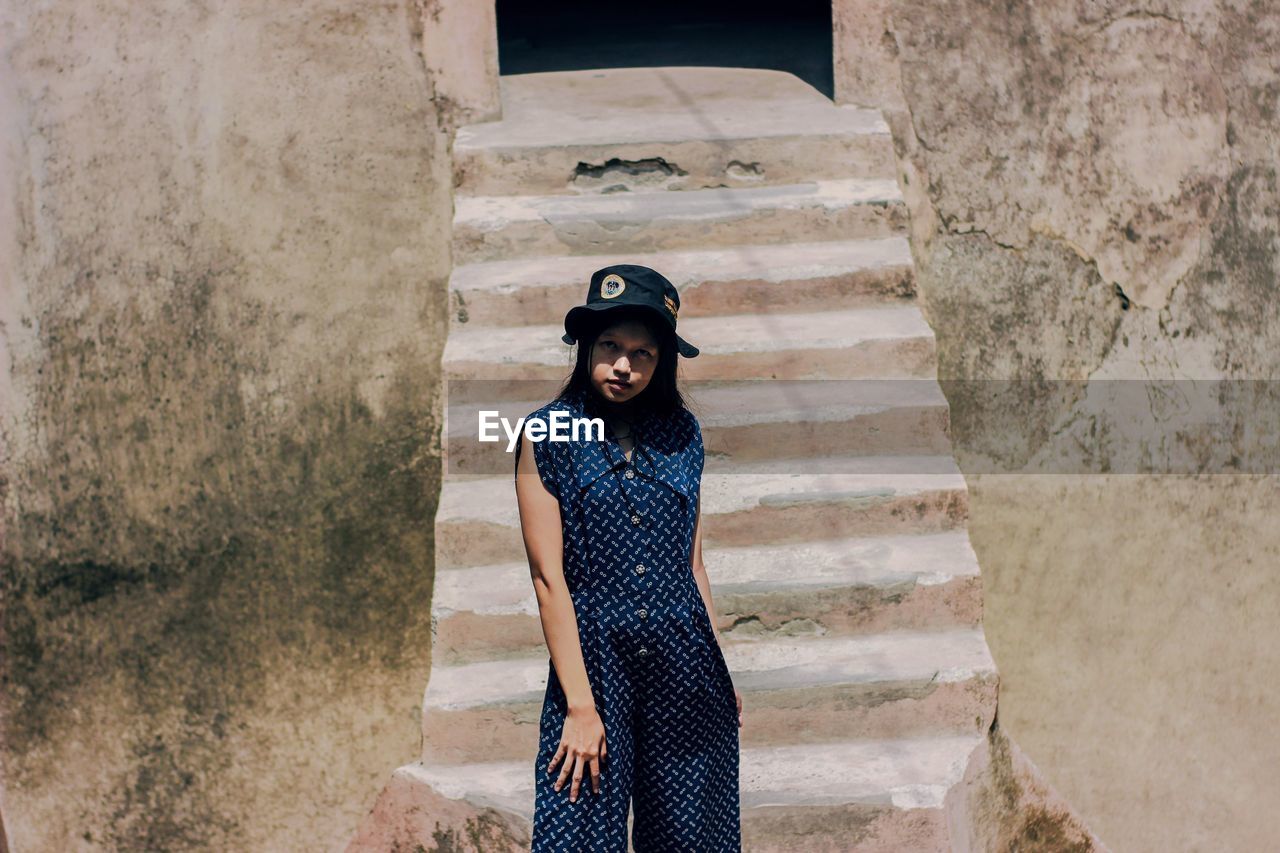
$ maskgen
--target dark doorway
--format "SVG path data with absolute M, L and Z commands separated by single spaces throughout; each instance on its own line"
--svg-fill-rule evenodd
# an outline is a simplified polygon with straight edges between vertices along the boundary
M 641 3 L 587 2 L 583 0 L 496 0 L 500 74 L 642 66 L 719 66 L 780 69 L 796 75 L 830 98 L 834 96 L 832 61 L 832 13 L 830 0 L 651 0 Z

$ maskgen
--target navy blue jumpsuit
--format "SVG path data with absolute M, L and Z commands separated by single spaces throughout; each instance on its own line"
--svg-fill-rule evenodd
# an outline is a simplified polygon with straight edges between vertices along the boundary
M 566 698 L 550 657 L 537 754 L 532 851 L 626 853 L 628 807 L 633 806 L 632 844 L 636 853 L 715 853 L 741 850 L 739 799 L 739 736 L 733 683 L 690 566 L 704 453 L 700 427 L 693 413 L 683 408 L 671 415 L 651 414 L 633 425 L 634 450 L 629 461 L 607 426 L 604 441 L 589 437 L 567 442 L 531 441 L 540 478 L 559 500 L 564 536 L 564 572 L 574 606 L 584 660 L 596 706 L 604 725 L 607 754 L 600 766 L 600 793 L 594 793 L 586 767 L 576 802 L 570 803 L 571 779 L 557 792 L 553 787 L 561 768 L 549 775 L 546 768 L 558 749 L 566 713 Z M 573 418 L 595 416 L 594 391 L 577 391 L 528 415 L 547 420 L 556 409 Z

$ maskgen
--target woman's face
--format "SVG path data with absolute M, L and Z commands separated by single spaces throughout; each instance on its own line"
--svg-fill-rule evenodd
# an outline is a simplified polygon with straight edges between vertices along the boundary
M 633 319 L 614 324 L 604 329 L 593 344 L 590 361 L 591 380 L 598 393 L 606 400 L 621 403 L 633 398 L 645 389 L 656 371 L 659 358 L 658 343 L 643 324 Z

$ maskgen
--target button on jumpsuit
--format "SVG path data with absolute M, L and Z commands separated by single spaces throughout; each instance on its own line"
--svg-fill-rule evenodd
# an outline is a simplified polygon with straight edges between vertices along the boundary
M 635 448 L 629 461 L 608 428 L 604 442 L 590 436 L 567 442 L 545 440 L 531 443 L 541 479 L 559 500 L 564 534 L 564 572 L 574 606 L 583 655 L 594 699 L 605 730 L 606 756 L 600 763 L 600 793 L 595 793 L 586 767 L 576 802 L 569 802 L 571 781 L 554 791 L 561 766 L 551 775 L 546 770 L 560 743 L 567 701 L 550 656 L 536 763 L 532 851 L 626 853 L 628 807 L 633 807 L 632 846 L 637 853 L 719 853 L 741 850 L 739 799 L 739 740 L 733 683 L 690 566 L 704 452 L 699 424 L 692 413 L 682 408 L 673 414 L 650 414 L 632 427 Z M 579 391 L 529 414 L 547 421 L 558 408 L 566 417 L 594 416 L 593 392 Z

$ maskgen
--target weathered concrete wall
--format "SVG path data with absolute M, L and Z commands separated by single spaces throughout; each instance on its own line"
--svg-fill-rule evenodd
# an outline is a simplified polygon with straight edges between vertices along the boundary
M 839 104 L 850 104 L 899 111 L 903 110 L 900 78 L 896 61 L 897 49 L 891 25 L 891 0 L 832 0 L 834 101 Z
M 1261 849 L 1273 846 L 1269 815 L 1280 794 L 1280 736 L 1271 724 L 1280 710 L 1280 625 L 1267 616 L 1280 605 L 1274 578 L 1280 539 L 1273 520 L 1280 497 L 1277 478 L 1211 473 L 1245 467 L 1274 430 L 1274 391 L 1259 409 L 1226 398 L 1207 423 L 1184 425 L 1164 405 L 1188 388 L 1151 389 L 1136 419 L 1120 423 L 1111 404 L 1148 390 L 1137 383 L 1096 383 L 1091 392 L 1056 380 L 1215 377 L 1274 379 L 1280 366 L 1278 127 L 1280 12 L 1263 2 L 988 4 L 890 0 L 888 21 L 895 61 L 901 88 L 884 106 L 894 130 L 913 211 L 913 244 L 926 311 L 939 339 L 941 376 L 955 380 L 1016 379 L 1015 387 L 965 381 L 949 386 L 958 457 L 971 487 L 971 534 L 984 570 L 987 634 L 1002 675 L 1001 724 L 1105 844 L 1126 851 Z M 998 474 L 1025 465 L 1044 474 Z
M 466 124 L 495 120 L 501 117 L 495 0 L 420 0 L 424 64 L 432 84 L 434 105 L 438 115 L 438 122 L 443 128 L 454 128 Z
M 973 752 L 961 783 L 948 792 L 946 799 L 952 853 L 1007 853 L 1104 853 L 1106 847 L 1081 821 L 1070 805 L 1045 783 L 1041 772 L 1005 734 L 998 719 L 989 728 L 985 742 Z
M 393 768 L 415 757 L 419 744 L 418 696 L 427 679 L 432 521 L 438 488 L 437 401 L 447 273 L 448 163 L 421 51 L 422 11 L 413 0 L 204 3 L 108 0 L 4 3 L 0 117 L 0 247 L 5 536 L 0 554 L 3 582 L 5 824 L 16 850 L 335 849 L 346 843 Z

